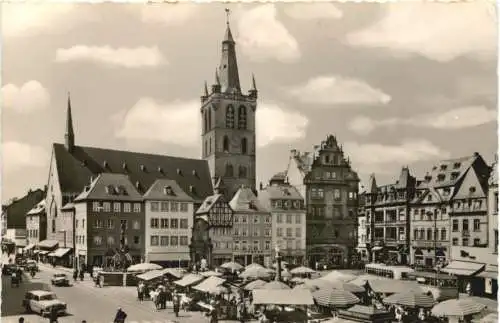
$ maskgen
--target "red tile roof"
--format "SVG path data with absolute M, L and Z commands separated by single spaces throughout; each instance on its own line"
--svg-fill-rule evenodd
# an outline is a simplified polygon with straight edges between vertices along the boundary
M 90 147 L 75 146 L 73 152 L 69 153 L 62 144 L 54 143 L 53 147 L 61 191 L 65 193 L 80 193 L 86 185 L 90 185 L 91 177 L 95 178 L 101 173 L 115 173 L 128 175 L 133 185 L 138 185 L 141 194 L 147 191 L 157 179 L 168 179 L 176 181 L 184 192 L 197 201 L 201 201 L 206 197 L 213 194 L 212 183 L 207 161 L 202 160 L 134 152 Z

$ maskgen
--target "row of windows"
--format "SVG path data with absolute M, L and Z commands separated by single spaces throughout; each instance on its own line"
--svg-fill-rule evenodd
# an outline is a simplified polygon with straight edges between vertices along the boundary
M 163 202 L 151 202 L 150 205 L 150 211 L 153 212 L 180 212 L 188 212 L 188 203 L 171 202 L 165 201 L 161 201 Z
M 214 236 L 230 236 L 233 234 L 233 230 L 232 228 L 222 227 L 216 227 L 212 228 Z
M 237 125 L 238 129 L 247 129 L 247 111 L 245 106 L 241 105 L 238 109 L 238 121 Z M 235 110 L 233 106 L 232 105 L 228 105 L 226 109 L 226 128 L 235 128 Z
M 459 211 L 460 210 L 480 210 L 482 206 L 482 203 L 483 201 L 479 199 L 475 200 L 468 200 L 467 202 L 457 201 L 453 205 L 455 210 Z
M 106 241 L 106 245 L 109 246 L 115 246 L 121 243 L 119 237 L 111 236 L 107 236 Z M 102 236 L 94 236 L 93 239 L 93 243 L 95 246 L 99 246 L 103 245 L 104 240 Z M 138 244 L 140 243 L 140 236 L 134 236 L 133 239 L 133 244 L 137 245 Z M 128 239 L 126 236 L 124 241 L 125 245 L 128 245 Z
M 245 229 L 241 229 L 241 231 L 240 230 L 239 228 L 235 228 L 234 230 L 234 234 L 235 236 L 239 236 L 241 232 L 241 234 L 241 236 L 248 236 L 248 234 L 249 230 Z M 264 235 L 267 236 L 271 236 L 271 229 L 265 229 L 264 231 Z M 255 229 L 253 232 L 253 236 L 260 236 L 261 233 L 260 233 L 258 229 Z
M 150 221 L 150 228 L 155 229 L 161 228 L 162 229 L 167 228 L 176 229 L 180 228 L 181 229 L 188 229 L 188 219 L 177 219 L 175 218 L 171 219 L 163 218 L 151 218 Z
M 324 193 L 324 189 L 322 188 L 311 188 L 311 198 L 316 199 L 323 199 L 325 195 Z M 339 189 L 334 189 L 333 192 L 333 198 L 338 201 L 342 200 L 341 199 L 341 190 Z M 349 191 L 351 192 L 348 192 L 347 196 L 349 200 L 353 200 L 357 199 L 357 193 L 355 192 Z
M 235 170 L 234 172 L 234 167 L 232 164 L 228 163 L 225 168 L 225 177 L 236 177 Z M 247 167 L 245 166 L 241 166 L 241 164 L 238 168 L 238 172 L 237 177 L 241 178 L 245 178 L 248 176 Z
M 295 224 L 301 224 L 302 221 L 301 216 L 300 214 L 295 214 L 295 216 L 291 215 L 292 214 L 287 214 L 285 217 L 287 225 L 288 224 L 292 224 L 293 222 L 294 217 L 295 219 Z M 284 218 L 283 214 L 277 214 L 277 223 L 283 223 L 283 218 Z
M 153 246 L 169 246 L 173 247 L 182 246 L 187 246 L 188 244 L 188 236 L 170 236 L 160 235 L 162 236 L 155 235 L 151 235 L 150 238 L 150 245 Z
M 85 241 L 86 236 L 84 235 L 77 235 L 75 236 L 76 242 L 74 243 L 84 245 L 86 240 Z
M 93 207 L 94 208 L 92 208 L 94 212 L 101 212 L 99 211 L 107 212 L 111 212 L 111 206 L 113 206 L 113 212 L 121 212 L 122 206 L 123 203 L 123 212 L 128 213 L 130 213 L 132 208 L 132 203 L 125 202 L 125 203 L 116 202 L 110 203 L 112 202 L 102 202 L 102 206 L 101 207 L 101 202 L 96 201 L 92 203 Z M 140 213 L 141 211 L 141 203 L 133 203 L 133 212 L 136 213 Z
M 36 229 L 31 229 L 26 231 L 29 231 L 27 232 L 28 234 L 28 238 L 38 238 L 38 230 Z
M 436 229 L 434 236 L 433 233 L 433 229 L 429 228 L 427 228 L 427 230 L 420 228 L 422 229 L 414 229 L 414 240 L 432 240 L 436 239 L 437 240 L 446 241 L 447 239 L 447 231 L 445 228 L 441 228 L 441 230 Z M 439 231 L 440 232 L 440 236 L 438 238 L 438 236 Z
M 222 144 L 221 151 L 227 153 L 234 153 L 231 148 L 230 141 L 228 136 L 224 136 L 222 142 Z M 248 142 L 247 138 L 243 137 L 240 141 L 240 145 L 238 153 L 245 155 L 248 153 Z M 209 137 L 208 140 L 205 140 L 204 149 L 205 150 L 204 154 L 209 156 L 212 152 L 213 148 L 212 137 Z
M 480 219 L 474 219 L 473 222 L 473 230 L 477 232 L 480 231 L 481 231 L 481 224 Z M 452 222 L 452 231 L 454 232 L 458 232 L 459 230 L 459 220 L 455 219 Z M 462 222 L 462 231 L 469 231 L 469 219 L 463 219 Z
M 293 237 L 293 229 L 291 228 L 286 228 L 286 237 Z M 295 237 L 301 237 L 302 235 L 302 229 L 300 228 L 295 228 Z M 283 235 L 283 228 L 277 228 L 277 235 L 278 237 L 282 237 Z
M 466 237 L 462 238 L 462 246 L 464 246 L 466 247 L 470 245 L 470 241 L 469 238 L 464 238 Z M 475 238 L 474 240 L 473 238 L 473 246 L 481 246 L 481 241 L 479 238 Z M 452 241 L 452 245 L 457 246 L 459 245 L 459 239 L 457 238 L 453 238 Z
M 234 241 L 234 250 L 241 250 L 245 251 L 248 250 L 252 250 L 256 251 L 261 249 L 260 242 L 261 241 L 255 240 L 254 240 L 252 245 L 248 245 L 248 241 L 244 240 L 242 241 Z M 264 242 L 264 250 L 270 250 L 271 248 L 271 241 L 268 240 Z
M 260 223 L 262 215 L 234 215 L 234 223 L 256 223 L 254 224 Z M 264 218 L 265 223 L 271 223 L 271 216 L 269 215 L 265 215 Z
M 272 203 L 272 207 L 276 209 L 301 209 L 302 207 L 303 202 L 300 200 L 293 200 L 295 201 L 287 200 L 273 200 Z
M 339 207 L 335 207 L 315 206 L 309 206 L 309 214 L 310 214 L 314 217 L 338 218 L 345 218 L 345 214 L 343 213 Z M 348 210 L 348 218 L 353 218 L 355 215 L 353 211 L 354 210 Z M 329 208 L 329 212 L 325 212 L 327 208 Z
M 100 219 L 96 219 L 94 222 L 94 228 L 98 229 L 105 228 L 110 229 L 114 229 L 115 227 L 115 223 L 116 223 L 114 219 L 110 219 L 104 220 Z M 134 220 L 132 224 L 132 229 L 137 230 L 141 229 L 140 228 L 140 223 L 138 220 Z M 126 220 L 120 220 L 120 228 L 127 229 L 128 229 L 128 221 Z M 75 224 L 79 223 L 76 219 Z M 84 224 L 84 220 L 82 220 L 83 222 Z

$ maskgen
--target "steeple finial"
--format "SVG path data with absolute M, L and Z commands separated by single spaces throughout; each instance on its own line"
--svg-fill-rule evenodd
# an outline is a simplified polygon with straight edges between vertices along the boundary
M 221 92 L 226 93 L 241 93 L 241 89 L 240 84 L 238 67 L 235 48 L 235 42 L 233 38 L 229 23 L 229 9 L 226 8 L 226 30 L 224 38 L 222 42 L 222 49 L 221 58 L 219 66 L 219 73 L 221 89 Z
M 70 93 L 68 91 L 67 106 L 67 116 L 66 123 L 65 142 L 65 146 L 67 150 L 71 153 L 73 151 L 75 143 L 74 142 L 74 134 L 72 117 Z
M 252 74 L 252 84 L 250 89 L 249 92 L 250 97 L 255 98 L 257 98 L 258 90 L 257 92 L 255 77 L 253 73 Z
M 225 8 L 226 16 L 226 24 L 229 25 L 229 24 L 230 9 L 229 8 Z
M 203 95 L 206 97 L 210 96 L 209 95 L 207 82 L 205 80 L 204 85 L 204 91 Z
M 220 82 L 219 74 L 217 68 L 215 71 L 215 84 L 220 86 L 221 85 Z

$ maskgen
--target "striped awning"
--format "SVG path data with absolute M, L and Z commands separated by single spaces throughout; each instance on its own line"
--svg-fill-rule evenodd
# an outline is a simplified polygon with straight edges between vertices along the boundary
M 323 289 L 319 289 L 318 291 L 313 292 L 313 297 L 319 305 L 325 306 L 344 307 L 350 306 L 359 303 L 360 299 L 350 292 L 342 290 L 332 289 L 327 288 Z
M 422 292 L 407 291 L 407 292 L 394 294 L 383 299 L 383 303 L 387 304 L 400 305 L 409 307 L 414 308 L 420 307 L 425 308 L 432 308 L 436 303 L 433 297 Z

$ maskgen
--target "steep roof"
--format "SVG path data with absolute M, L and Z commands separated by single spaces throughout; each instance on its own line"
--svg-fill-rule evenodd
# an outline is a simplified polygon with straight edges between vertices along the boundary
M 233 198 L 229 203 L 230 207 L 232 208 L 234 212 L 243 212 L 254 213 L 269 212 L 266 208 L 262 206 L 257 197 L 250 188 L 246 187 L 241 187 L 236 193 Z
M 33 191 L 29 191 L 28 194 L 19 199 L 18 199 L 7 205 L 5 209 L 7 221 L 7 229 L 26 229 L 26 214 L 42 200 L 45 196 L 45 191 L 38 189 Z
M 40 214 L 44 212 L 46 208 L 46 200 L 44 199 L 43 198 L 40 202 L 35 205 L 32 209 L 27 212 L 27 215 L 36 215 Z
M 281 185 L 270 185 L 266 187 L 261 191 L 259 193 L 259 198 L 262 193 L 267 195 L 269 199 L 282 199 L 295 200 L 300 199 L 298 200 L 303 200 L 303 198 L 297 189 L 293 186 L 286 184 Z
M 102 173 L 92 182 L 88 188 L 75 198 L 74 202 L 79 202 L 87 200 L 105 200 L 128 201 L 141 201 L 142 197 L 131 182 L 128 176 L 123 174 Z
M 474 155 L 451 159 L 443 160 L 439 161 L 426 176 L 426 180 L 422 181 L 418 187 L 419 188 L 434 187 L 438 187 L 455 186 L 463 177 L 466 172 L 472 165 L 476 159 L 480 156 L 475 154 Z
M 75 146 L 73 152 L 69 153 L 62 144 L 54 143 L 53 147 L 61 191 L 67 193 L 74 193 L 81 192 L 85 186 L 89 184 L 91 176 L 95 178 L 99 173 L 109 173 L 126 174 L 134 185 L 139 182 L 140 192 L 144 194 L 157 179 L 168 179 L 176 181 L 181 188 L 191 197 L 197 201 L 201 201 L 207 196 L 212 195 L 212 184 L 207 161 L 202 160 L 150 154 L 90 147 Z M 194 192 L 189 191 L 191 185 Z
M 147 192 L 143 196 L 145 200 L 172 200 L 189 202 L 193 202 L 193 198 L 186 194 L 174 180 L 162 179 L 157 179 L 152 185 Z
M 198 209 L 195 214 L 204 214 L 208 213 L 211 209 L 219 200 L 223 200 L 223 195 L 221 194 L 215 194 L 205 198 L 205 199 L 201 205 Z

